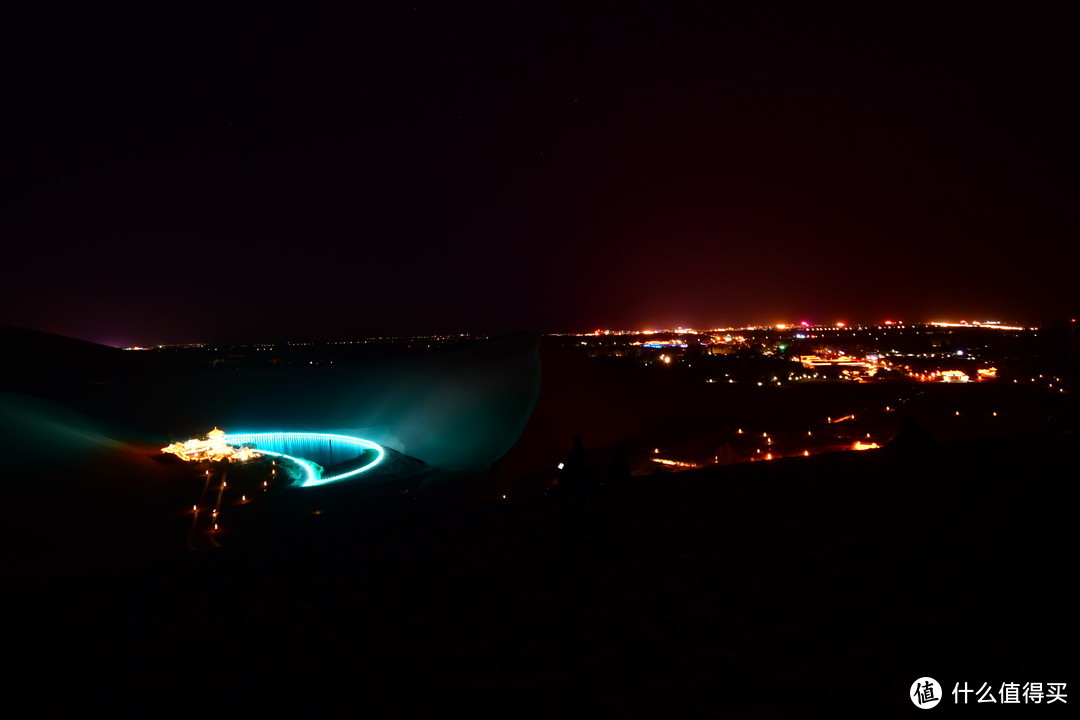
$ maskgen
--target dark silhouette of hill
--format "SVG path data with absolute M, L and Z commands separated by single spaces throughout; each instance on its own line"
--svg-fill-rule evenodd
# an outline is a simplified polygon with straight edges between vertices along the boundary
M 507 713 L 642 716 L 792 717 L 807 714 L 890 717 L 914 711 L 905 693 L 915 678 L 930 674 L 951 689 L 953 682 L 1059 681 L 1072 662 L 1067 626 L 1075 603 L 1075 434 L 1059 433 L 893 451 L 836 454 L 630 480 L 617 489 L 601 488 L 589 504 L 572 509 L 536 496 L 507 500 L 462 495 L 431 497 L 396 493 L 337 512 L 332 505 L 267 542 L 21 588 L 4 631 L 19 665 L 10 680 L 16 699 L 40 711 L 58 710 L 65 700 L 47 691 L 58 671 L 81 708 L 104 706 L 135 713 L 166 703 L 181 715 L 207 706 L 316 711 L 347 704 L 361 714 Z
M 630 373 L 606 372 L 595 363 L 566 349 L 554 338 L 541 338 L 539 346 L 541 374 L 539 392 L 535 407 L 519 440 L 494 468 L 496 482 L 505 487 L 520 485 L 523 476 L 552 474 L 556 463 L 561 460 L 575 435 L 580 435 L 591 448 L 602 447 L 642 433 L 654 419 L 655 410 L 642 395 L 649 385 Z
M 23 392 L 69 402 L 77 395 L 85 393 L 88 387 L 127 382 L 141 378 L 164 377 L 198 368 L 200 364 L 195 358 L 147 352 L 130 352 L 74 338 L 9 326 L 0 326 L 0 390 Z
M 82 340 L 28 329 L 6 326 L 0 326 L 0 374 L 5 383 L 27 378 L 37 378 L 51 376 L 59 378 L 70 377 L 88 378 L 104 372 L 113 373 L 123 362 L 124 351 Z

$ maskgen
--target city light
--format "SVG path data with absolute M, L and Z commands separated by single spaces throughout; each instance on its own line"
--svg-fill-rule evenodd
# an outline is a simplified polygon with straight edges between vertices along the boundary
M 936 321 L 932 321 L 927 324 L 940 327 L 965 328 L 980 328 L 1000 330 L 1022 331 L 1027 330 L 1037 330 L 1038 328 L 1034 327 L 1030 327 L 1003 325 L 998 321 L 989 321 L 979 322 L 977 321 L 969 322 L 961 320 L 960 322 Z
M 696 469 L 702 466 L 695 463 L 674 460 L 662 458 L 652 458 L 652 461 L 662 465 L 690 469 Z

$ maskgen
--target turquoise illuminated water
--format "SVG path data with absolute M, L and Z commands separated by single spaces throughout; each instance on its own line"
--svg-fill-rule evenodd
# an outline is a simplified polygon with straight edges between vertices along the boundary
M 323 433 L 280 432 L 276 433 L 231 433 L 225 436 L 225 441 L 232 445 L 252 444 L 264 454 L 286 457 L 298 463 L 304 471 L 299 486 L 309 487 L 353 478 L 379 464 L 385 458 L 385 451 L 380 445 L 365 439 L 342 435 Z M 334 468 L 331 475 L 324 475 L 322 467 Z

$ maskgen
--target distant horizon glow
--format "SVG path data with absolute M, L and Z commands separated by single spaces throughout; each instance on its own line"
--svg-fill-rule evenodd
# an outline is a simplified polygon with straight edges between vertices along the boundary
M 638 329 L 629 328 L 619 329 L 610 328 L 587 331 L 549 330 L 536 332 L 543 336 L 589 336 L 634 334 L 643 335 L 696 335 L 720 332 L 773 330 L 787 332 L 800 329 L 817 330 L 861 330 L 871 328 L 892 329 L 919 326 L 977 329 L 981 328 L 1010 331 L 1037 331 L 1042 328 L 1037 325 L 1007 324 L 998 320 L 970 321 L 962 320 L 958 321 L 936 320 L 914 321 L 879 320 L 870 322 L 813 322 L 804 320 L 797 323 L 776 323 L 720 326 L 703 329 L 695 329 L 682 327 Z M 460 338 L 483 339 L 504 333 L 465 333 L 448 331 L 441 333 L 426 333 L 414 334 L 357 336 L 301 342 L 295 340 L 229 341 L 210 342 L 203 340 L 183 342 L 142 344 L 125 346 L 106 345 L 127 351 L 150 350 L 168 348 L 207 347 L 217 345 L 346 344 L 355 342 L 425 338 Z

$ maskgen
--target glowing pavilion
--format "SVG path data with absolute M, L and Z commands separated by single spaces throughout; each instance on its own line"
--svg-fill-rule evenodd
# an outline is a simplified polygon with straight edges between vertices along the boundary
M 227 443 L 227 436 L 225 432 L 215 427 L 207 435 L 206 439 L 193 439 L 182 443 L 176 442 L 162 449 L 162 452 L 173 454 L 185 461 L 220 461 L 225 460 L 241 462 L 260 457 L 262 454 L 250 448 L 232 446 Z

